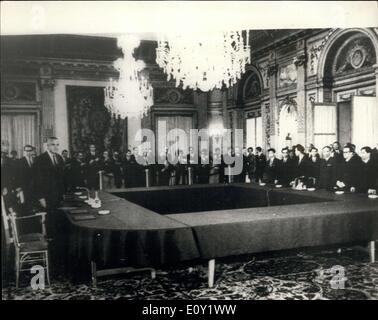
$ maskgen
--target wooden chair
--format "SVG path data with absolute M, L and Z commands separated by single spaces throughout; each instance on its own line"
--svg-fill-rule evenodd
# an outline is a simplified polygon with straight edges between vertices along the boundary
M 3 266 L 6 277 L 6 279 L 8 274 L 9 268 L 9 258 L 12 245 L 13 241 L 10 230 L 10 223 L 8 214 L 6 209 L 5 202 L 3 196 L 1 196 L 1 203 L 2 225 L 2 231 L 4 234 L 4 257 Z
M 45 212 L 39 212 L 29 216 L 17 217 L 17 214 L 10 208 L 8 213 L 2 200 L 2 213 L 3 219 L 9 227 L 9 220 L 11 228 L 8 228 L 8 234 L 10 242 L 14 244 L 15 252 L 16 285 L 17 289 L 19 285 L 20 272 L 30 271 L 31 266 L 41 263 L 45 271 L 48 285 L 50 285 L 49 265 L 48 248 L 48 244 L 46 238 L 45 218 L 46 214 Z M 37 218 L 41 220 L 42 233 L 34 233 L 20 234 L 18 230 L 18 221 L 29 219 L 33 219 Z M 11 238 L 9 230 L 11 231 L 12 236 Z

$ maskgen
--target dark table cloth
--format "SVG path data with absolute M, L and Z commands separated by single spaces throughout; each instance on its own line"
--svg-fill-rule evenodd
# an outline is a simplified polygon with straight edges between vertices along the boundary
M 317 193 L 291 191 L 291 190 L 271 191 L 284 194 L 288 192 L 298 195 L 302 194 L 325 199 L 324 202 L 279 206 L 240 209 L 231 211 L 227 210 L 197 213 L 177 214 L 171 214 L 167 216 L 192 227 L 197 239 L 200 253 L 203 259 L 209 259 L 244 254 L 303 247 L 369 241 L 378 239 L 378 200 L 368 199 L 366 195 L 357 195 L 347 194 L 340 196 L 321 191 Z
M 366 241 L 378 239 L 378 199 L 368 199 L 366 195 L 345 194 L 340 196 L 324 191 L 309 192 L 291 190 L 240 184 L 245 190 L 240 192 L 248 192 L 248 187 L 266 191 L 271 207 L 263 207 L 161 215 L 110 193 L 101 192 L 102 208 L 110 210 L 112 214 L 103 216 L 97 214 L 98 209 L 91 209 L 85 205 L 95 216 L 95 220 L 75 221 L 69 209 L 64 209 L 68 227 L 67 236 L 68 264 L 72 273 L 81 277 L 90 275 L 90 260 L 95 261 L 100 268 L 127 266 L 157 266 L 197 259 L 209 259 L 243 254 L 302 247 Z M 311 203 L 284 205 L 279 204 L 292 201 L 294 203 L 305 197 L 312 197 Z
M 74 216 L 79 214 L 71 214 L 72 209 L 60 209 L 65 212 L 68 221 L 67 244 L 67 263 L 69 267 L 69 272 L 80 278 L 89 274 L 90 260 L 95 261 L 99 268 L 103 268 L 127 266 L 157 266 L 165 264 L 172 264 L 183 261 L 196 259 L 200 257 L 191 228 L 181 223 L 147 210 L 139 206 L 107 193 L 99 193 L 103 206 L 99 209 L 93 209 L 85 204 L 79 209 L 86 209 L 97 218 L 92 220 L 75 221 Z M 100 215 L 96 212 L 107 209 L 111 211 L 110 215 Z

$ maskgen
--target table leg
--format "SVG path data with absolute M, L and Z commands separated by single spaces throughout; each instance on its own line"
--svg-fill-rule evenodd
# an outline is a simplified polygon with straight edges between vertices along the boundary
M 369 247 L 369 251 L 370 261 L 371 263 L 375 262 L 375 241 L 370 241 L 368 247 Z
M 97 285 L 97 276 L 96 263 L 93 261 L 91 261 L 91 273 L 92 283 L 93 287 L 96 287 Z
M 208 285 L 210 288 L 213 287 L 214 283 L 215 267 L 215 259 L 212 259 L 208 261 Z

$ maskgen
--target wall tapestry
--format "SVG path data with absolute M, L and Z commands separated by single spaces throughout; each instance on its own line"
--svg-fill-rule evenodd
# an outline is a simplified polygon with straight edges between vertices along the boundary
M 88 151 L 90 144 L 95 144 L 99 151 L 107 150 L 116 151 L 123 151 L 127 146 L 127 119 L 122 119 L 111 114 L 104 106 L 104 96 L 103 87 L 66 86 L 69 126 L 69 130 L 70 146 L 71 152 Z

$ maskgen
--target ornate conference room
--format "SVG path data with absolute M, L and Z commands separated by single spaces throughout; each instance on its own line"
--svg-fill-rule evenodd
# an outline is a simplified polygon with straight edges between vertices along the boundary
M 2 299 L 72 299 L 158 299 L 240 299 L 244 300 L 305 299 L 378 299 L 378 269 L 376 261 L 378 232 L 378 29 L 367 27 L 345 28 L 286 28 L 229 30 L 192 33 L 131 32 L 123 34 L 85 34 L 77 33 L 1 35 L 1 103 Z

